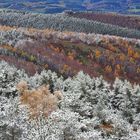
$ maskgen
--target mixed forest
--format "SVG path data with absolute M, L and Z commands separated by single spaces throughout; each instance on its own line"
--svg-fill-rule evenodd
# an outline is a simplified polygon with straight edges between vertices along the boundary
M 59 14 L 43 14 L 1 9 L 0 12 L 0 111 L 0 137 L 4 140 L 140 140 L 140 49 L 140 16 L 124 15 L 111 13 L 107 14 L 90 12 L 66 12 Z

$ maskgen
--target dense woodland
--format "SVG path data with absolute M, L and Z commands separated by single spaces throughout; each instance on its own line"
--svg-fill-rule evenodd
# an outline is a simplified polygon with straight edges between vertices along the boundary
M 101 22 L 88 20 L 86 19 L 82 19 L 71 17 L 64 13 L 58 14 L 38 14 L 34 13 L 24 12 L 9 10 L 0 10 L 0 24 L 3 25 L 13 26 L 33 28 L 43 29 L 47 28 L 62 31 L 72 31 L 76 32 L 95 33 L 104 34 L 115 35 L 125 37 L 136 38 L 140 38 L 140 32 L 139 30 L 126 28 L 120 27 L 115 25 L 107 24 Z
M 0 65 L 0 85 L 1 83 L 0 92 L 0 129 L 0 137 L 4 139 L 29 140 L 53 140 L 51 139 L 60 140 L 109 140 L 119 139 L 126 140 L 138 140 L 140 137 L 140 109 L 139 105 L 140 101 L 140 88 L 137 84 L 132 86 L 129 82 L 125 80 L 124 82 L 118 79 L 116 79 L 111 90 L 111 85 L 105 81 L 104 81 L 102 77 L 98 78 L 90 78 L 90 76 L 85 74 L 82 71 L 75 76 L 64 80 L 62 77 L 58 77 L 56 73 L 52 73 L 51 71 L 42 71 L 40 75 L 38 73 L 32 77 L 30 77 L 22 71 L 18 70 L 14 67 L 9 65 L 1 60 Z M 49 100 L 52 105 L 50 108 L 45 107 L 37 118 L 32 113 L 32 111 L 41 111 L 41 107 L 44 104 L 43 97 L 40 103 L 39 97 L 42 96 L 45 97 L 42 94 L 43 89 L 39 87 L 44 84 L 49 84 L 51 93 L 47 94 L 47 96 L 55 96 L 54 92 L 60 90 L 62 94 L 63 92 L 63 97 L 62 101 L 58 103 L 58 108 L 54 111 L 48 116 L 44 116 L 44 111 L 50 111 L 47 109 L 54 109 L 55 102 L 52 102 L 55 100 Z M 23 87 L 26 88 L 24 83 L 18 91 L 16 84 L 23 80 L 27 82 L 30 89 L 23 91 Z M 29 112 L 28 107 L 29 107 L 31 112 Z M 37 90 L 38 86 L 40 90 Z M 28 98 L 31 96 L 33 98 Z M 41 96 L 37 96 L 38 94 Z
M 90 34 L 71 32 L 63 32 L 48 30 L 27 29 L 23 28 L 14 28 L 3 26 L 1 26 L 1 38 L 0 55 L 0 59 L 7 61 L 12 64 L 16 65 L 19 68 L 24 68 L 29 75 L 35 75 L 36 71 L 40 72 L 44 69 L 50 69 L 56 72 L 60 75 L 62 75 L 66 78 L 70 76 L 74 76 L 76 74 L 81 70 L 88 74 L 92 77 L 97 77 L 101 75 L 108 81 L 113 82 L 115 79 L 115 77 L 119 77 L 121 79 L 127 79 L 133 83 L 140 83 L 140 40 L 136 39 L 130 39 L 113 36 L 106 35 Z M 16 58 L 20 58 L 17 60 Z
M 68 15 L 73 17 L 80 18 L 84 18 L 90 20 L 96 21 L 109 24 L 116 25 L 122 27 L 127 27 L 127 28 L 140 30 L 140 20 L 139 16 L 133 15 L 124 15 L 113 13 L 108 13 L 102 14 L 104 13 L 87 12 L 67 12 Z
M 0 12 L 0 139 L 5 140 L 140 140 L 140 49 L 140 40 L 139 17 L 128 16 L 112 14 L 86 13 L 66 13 L 49 15 L 1 9 Z M 117 22 L 113 19 L 118 18 Z

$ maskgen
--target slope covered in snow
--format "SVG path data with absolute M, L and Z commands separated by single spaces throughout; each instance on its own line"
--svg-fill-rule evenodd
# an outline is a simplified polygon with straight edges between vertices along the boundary
M 91 78 L 87 75 L 81 72 L 74 77 L 63 80 L 63 77 L 58 77 L 56 73 L 52 73 L 51 71 L 42 71 L 41 75 L 37 74 L 32 77 L 28 77 L 23 71 L 18 70 L 14 67 L 9 65 L 5 62 L 1 61 L 0 64 L 0 86 L 1 84 L 0 91 L 1 95 L 0 96 L 0 137 L 6 139 L 33 140 L 51 139 L 60 140 L 68 140 L 72 139 L 81 140 L 88 140 L 92 139 L 99 140 L 112 140 L 117 139 L 128 140 L 136 140 L 140 139 L 140 109 L 139 105 L 140 101 L 140 87 L 137 85 L 132 86 L 128 81 L 122 81 L 118 79 L 115 81 L 112 88 L 110 88 L 110 85 L 100 77 L 101 78 Z M 27 81 L 30 88 L 37 88 L 43 84 L 47 84 L 51 85 L 50 90 L 55 91 L 59 89 L 63 95 L 63 99 L 60 103 L 58 109 L 50 114 L 48 118 L 44 117 L 40 111 L 40 117 L 36 118 L 30 118 L 29 120 L 30 113 L 28 109 L 27 110 L 28 105 L 21 103 L 21 96 L 16 89 L 16 85 L 22 80 Z

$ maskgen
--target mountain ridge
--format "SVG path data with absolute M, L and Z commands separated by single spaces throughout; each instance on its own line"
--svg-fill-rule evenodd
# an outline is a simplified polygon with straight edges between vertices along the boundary
M 79 11 L 95 11 L 110 12 L 114 12 L 128 14 L 140 14 L 140 4 L 139 0 L 77 0 L 76 2 L 73 0 L 69 1 L 63 0 L 25 0 L 19 0 L 21 1 L 15 0 L 4 0 L 0 1 L 0 8 L 4 8 L 20 10 L 36 12 L 43 13 L 60 13 L 66 10 Z

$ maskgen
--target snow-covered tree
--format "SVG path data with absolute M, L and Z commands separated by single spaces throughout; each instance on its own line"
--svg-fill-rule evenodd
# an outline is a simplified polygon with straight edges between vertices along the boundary
M 88 75 L 84 74 L 83 72 L 79 72 L 79 74 L 74 77 L 65 79 L 65 81 L 62 77 L 58 77 L 57 74 L 50 71 L 44 71 L 40 74 L 36 74 L 32 77 L 28 77 L 23 71 L 18 70 L 4 62 L 0 62 L 0 87 L 1 91 L 0 100 L 0 137 L 4 139 L 31 140 L 75 140 L 112 140 L 116 139 L 125 140 L 136 140 L 140 139 L 140 106 L 139 108 L 140 100 L 140 89 L 139 85 L 132 85 L 127 81 L 122 81 L 117 79 L 112 86 L 101 77 L 97 78 L 92 78 Z M 20 95 L 16 89 L 16 84 L 22 80 L 26 80 L 30 88 L 37 88 L 44 84 L 50 84 L 53 92 L 59 89 L 63 94 L 64 97 L 57 110 L 52 112 L 47 119 L 40 111 L 40 116 L 35 119 L 30 119 L 30 112 L 27 105 L 26 106 L 22 104 L 20 99 Z M 9 96 L 13 94 L 13 93 L 17 96 Z

